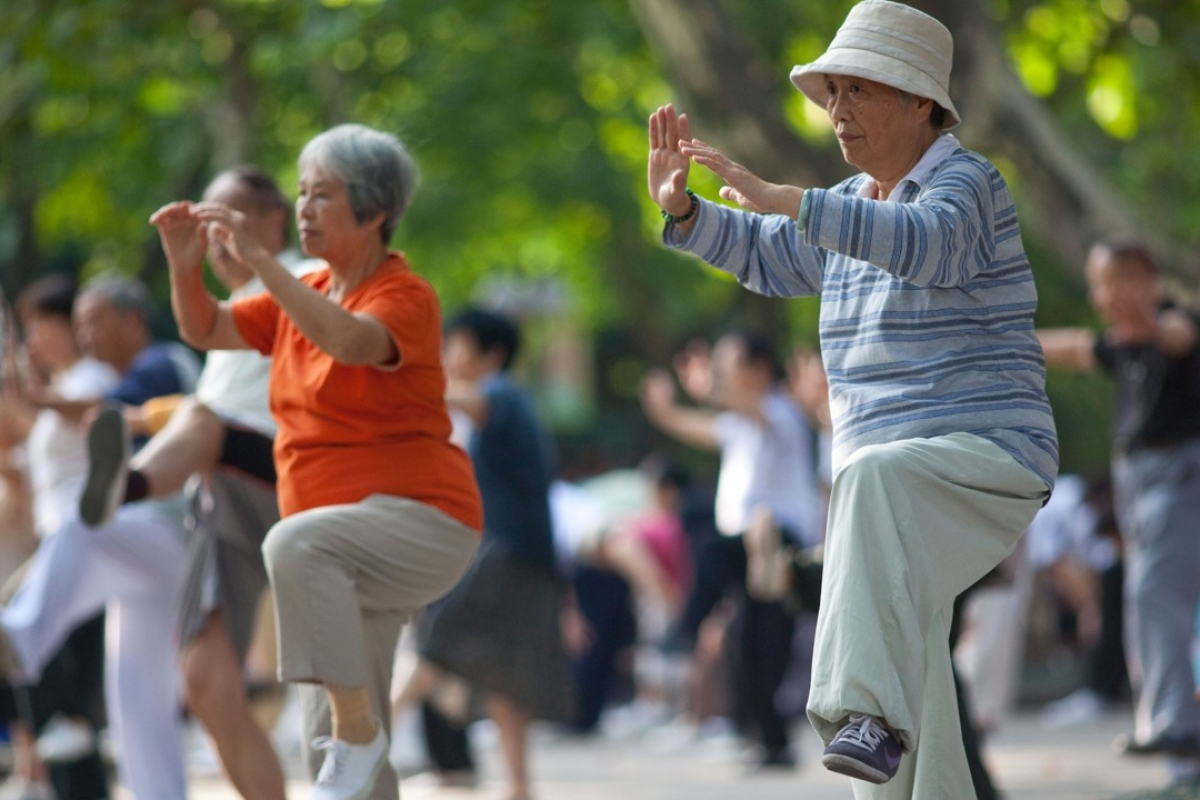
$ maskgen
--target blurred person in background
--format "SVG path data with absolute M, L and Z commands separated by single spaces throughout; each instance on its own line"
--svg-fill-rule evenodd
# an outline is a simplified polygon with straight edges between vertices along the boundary
M 763 767 L 793 767 L 796 755 L 790 746 L 789 721 L 775 698 L 790 664 L 795 620 L 779 603 L 779 587 L 764 584 L 766 573 L 756 570 L 762 559 L 748 557 L 763 541 L 786 541 L 803 550 L 819 544 L 824 504 L 819 493 L 812 433 L 802 412 L 780 388 L 781 369 L 772 345 L 760 336 L 739 332 L 722 335 L 710 350 L 697 342 L 675 359 L 681 385 L 699 406 L 679 404 L 671 378 L 665 371 L 651 371 L 643 380 L 640 398 L 647 419 L 662 431 L 689 445 L 721 453 L 715 504 L 716 526 L 722 535 L 714 539 L 698 555 L 693 586 L 677 630 L 683 642 L 694 643 L 701 625 L 729 590 L 740 607 L 734 677 L 738 726 L 757 738 L 756 764 Z
M 549 504 L 549 489 L 553 473 L 550 443 L 527 395 L 514 382 L 508 373 L 518 353 L 521 338 L 514 322 L 505 316 L 479 308 L 465 308 L 446 325 L 445 354 L 448 406 L 467 415 L 472 426 L 467 446 L 478 480 L 484 508 L 483 542 L 473 564 L 459 584 L 427 611 L 420 624 L 420 665 L 396 702 L 400 707 L 426 698 L 444 671 L 486 692 L 486 712 L 495 724 L 508 776 L 506 800 L 530 800 L 532 791 L 528 760 L 528 725 L 534 719 L 569 721 L 573 708 L 571 673 L 560 631 L 567 591 L 557 566 Z
M 127 506 L 105 527 L 90 530 L 75 516 L 76 499 L 59 505 L 60 527 L 41 541 L 12 599 L 0 610 L 0 638 L 5 648 L 9 678 L 16 686 L 36 683 L 71 631 L 103 610 L 106 614 L 105 689 L 108 722 L 116 752 L 118 778 L 138 800 L 181 800 L 187 795 L 181 745 L 179 676 L 174 657 L 174 608 L 184 565 L 184 510 L 180 497 Z M 120 376 L 102 397 L 69 397 L 50 387 L 29 390 L 22 396 L 37 408 L 57 412 L 65 424 L 76 424 L 104 405 L 139 405 L 154 397 L 192 391 L 200 366 L 192 351 L 175 342 L 154 342 L 150 325 L 152 309 L 146 287 L 133 279 L 103 276 L 84 285 L 74 304 L 72 319 L 82 352 L 112 367 Z
M 1200 704 L 1193 695 L 1195 686 L 1191 656 L 1200 590 L 1200 550 L 1196 522 L 1200 513 L 1200 320 L 1195 315 L 1175 306 L 1166 298 L 1156 258 L 1142 242 L 1116 239 L 1093 245 L 1084 264 L 1090 302 L 1106 326 L 1101 333 L 1085 328 L 1048 329 L 1039 332 L 1048 363 L 1080 371 L 1103 370 L 1116 380 L 1117 403 L 1114 423 L 1112 474 L 1116 519 L 1124 541 L 1126 653 L 1135 700 L 1135 731 L 1115 744 L 1120 751 L 1130 756 L 1165 755 L 1174 782 L 1200 780 Z
M 5 415 L 19 418 L 38 537 L 54 534 L 66 521 L 81 491 L 86 471 L 86 430 L 79 421 L 67 419 L 51 408 L 40 409 L 26 398 L 47 391 L 65 400 L 98 400 L 117 383 L 118 375 L 112 367 L 80 353 L 71 320 L 78 285 L 72 277 L 56 273 L 33 282 L 18 295 L 15 308 L 23 336 L 26 368 L 5 378 L 13 382 L 0 396 Z M 24 785 L 11 786 L 15 798 L 48 797 L 51 789 L 58 800 L 89 800 L 109 797 L 108 776 L 99 754 L 97 731 L 103 725 L 104 623 L 102 613 L 76 627 L 48 663 L 38 684 L 15 687 L 11 702 L 14 719 L 13 743 L 16 750 L 16 779 Z M 9 581 L 8 594 L 19 584 L 20 574 Z

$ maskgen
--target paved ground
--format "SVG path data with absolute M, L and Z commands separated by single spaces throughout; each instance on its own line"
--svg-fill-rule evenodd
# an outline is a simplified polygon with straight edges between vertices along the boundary
M 809 729 L 799 728 L 798 735 L 803 765 L 793 773 L 749 774 L 740 764 L 735 748 L 727 738 L 686 745 L 662 729 L 585 741 L 554 738 L 542 732 L 535 738 L 534 767 L 539 800 L 722 800 L 748 798 L 759 800 L 846 800 L 852 797 L 848 781 L 819 767 L 817 738 Z M 1048 731 L 1030 714 L 1018 714 L 988 743 L 987 757 L 1007 800 L 1109 800 L 1123 794 L 1165 785 L 1166 769 L 1160 760 L 1132 760 L 1114 755 L 1111 740 L 1129 727 L 1128 712 L 1119 712 L 1083 727 Z M 426 774 L 407 779 L 401 787 L 404 800 L 498 800 L 503 797 L 500 768 L 484 737 L 483 785 L 474 790 L 437 788 Z M 192 800 L 236 800 L 236 795 L 218 777 L 195 776 Z M 308 798 L 307 782 L 297 779 L 290 787 L 289 798 Z

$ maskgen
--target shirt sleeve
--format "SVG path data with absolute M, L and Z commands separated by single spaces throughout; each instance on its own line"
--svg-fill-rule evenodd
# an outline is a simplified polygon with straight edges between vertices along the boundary
M 947 160 L 910 202 L 879 201 L 833 190 L 809 189 L 812 198 L 804 235 L 806 242 L 876 266 L 906 283 L 928 287 L 950 288 L 967 285 L 992 264 L 1000 238 L 1019 236 L 1015 207 L 1003 179 L 991 164 L 977 157 L 965 155 Z
M 380 284 L 354 311 L 368 314 L 380 322 L 389 332 L 400 354 L 399 368 L 427 362 L 432 358 L 440 361 L 440 307 L 431 287 L 410 275 L 399 275 Z M 377 365 L 387 370 L 389 365 Z
M 252 348 L 266 355 L 270 355 L 274 347 L 281 310 L 273 296 L 265 291 L 234 302 L 232 306 L 233 320 L 240 334 Z
M 787 216 L 752 213 L 700 200 L 694 224 L 688 236 L 681 234 L 678 226 L 668 223 L 664 230 L 664 243 L 670 247 L 692 253 L 711 265 L 734 276 L 747 289 L 766 296 L 781 297 L 817 296 L 821 292 L 825 254 L 817 247 L 805 244 L 796 222 Z

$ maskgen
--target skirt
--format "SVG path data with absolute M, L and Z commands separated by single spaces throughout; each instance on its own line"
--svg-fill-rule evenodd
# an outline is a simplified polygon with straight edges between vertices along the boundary
M 424 612 L 418 628 L 418 651 L 423 658 L 473 685 L 513 700 L 535 719 L 569 722 L 574 714 L 574 692 L 571 664 L 563 646 L 560 626 L 561 584 L 544 569 L 512 557 L 504 548 L 484 541 L 468 571 L 454 589 Z

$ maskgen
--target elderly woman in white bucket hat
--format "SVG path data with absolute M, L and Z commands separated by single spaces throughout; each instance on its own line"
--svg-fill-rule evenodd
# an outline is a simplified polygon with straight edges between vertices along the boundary
M 822 763 L 854 778 L 855 796 L 958 800 L 974 797 L 959 728 L 947 639 L 953 599 L 1006 557 L 1049 494 L 1057 471 L 1057 439 L 1044 385 L 1043 359 L 1033 326 L 1036 294 L 1010 194 L 996 167 L 945 132 L 960 122 L 948 91 L 953 42 L 948 29 L 926 14 L 888 0 L 866 0 L 853 8 L 824 56 L 791 72 L 793 84 L 826 110 L 846 160 L 863 172 L 827 190 L 766 182 L 690 134 L 687 118 L 666 105 L 649 118 L 649 192 L 667 220 L 663 241 L 736 276 L 749 289 L 769 296 L 820 296 L 820 332 L 834 426 L 835 469 L 825 546 L 825 567 L 808 715 L 827 746 Z M 726 184 L 719 193 L 742 210 L 699 199 L 686 186 L 692 161 L 715 172 Z

